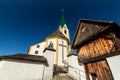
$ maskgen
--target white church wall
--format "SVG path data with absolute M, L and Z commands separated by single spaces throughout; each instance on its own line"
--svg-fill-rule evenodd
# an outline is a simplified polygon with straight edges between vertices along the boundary
M 57 47 L 56 48 L 57 44 L 57 39 L 55 38 L 53 39 L 49 39 L 47 42 L 47 47 L 49 45 L 52 40 L 53 45 L 54 43 L 53 47 L 55 50 Z M 54 65 L 56 62 L 56 53 L 54 56 Z
M 46 50 L 44 53 L 44 57 L 47 59 L 48 65 L 46 64 L 44 71 L 44 76 L 43 80 L 52 80 L 53 75 L 53 71 L 54 57 L 55 51 Z
M 78 80 L 86 80 L 86 78 L 85 74 L 84 65 L 79 65 L 78 63 L 78 59 L 76 55 L 70 55 L 68 58 L 68 71 L 69 75 L 77 79 Z
M 47 47 L 50 43 L 51 41 L 54 45 L 53 46 L 54 49 L 56 49 L 56 43 L 57 39 L 55 38 L 53 39 L 49 39 L 47 42 Z
M 107 58 L 107 61 L 111 70 L 112 74 L 114 78 L 114 80 L 120 80 L 120 69 L 119 71 L 120 65 L 120 55 L 116 56 L 115 56 Z
M 32 46 L 31 46 L 30 50 L 31 48 L 30 53 L 27 54 L 36 55 L 41 55 L 42 57 L 43 53 L 44 49 L 45 49 L 46 43 L 45 42 L 41 42 L 41 43 L 36 44 Z M 38 54 L 35 54 L 35 51 L 38 51 Z M 39 48 L 36 46 L 39 45 Z
M 68 51 L 67 53 L 68 50 L 67 49 L 68 45 L 66 40 L 60 39 L 58 39 L 58 56 L 59 56 L 58 59 L 58 65 L 63 66 L 65 66 L 62 61 L 62 59 L 65 59 L 63 60 L 67 62 L 67 57 Z M 64 58 L 62 58 L 62 46 L 59 45 L 59 44 L 64 45 L 67 47 L 63 47 Z M 63 40 L 63 44 L 62 42 Z
M 26 63 L 22 62 L 12 61 L 8 60 L 10 61 L 2 60 L 0 62 L 0 80 L 42 80 L 42 77 L 44 65 L 42 64 L 28 63 L 24 62 Z

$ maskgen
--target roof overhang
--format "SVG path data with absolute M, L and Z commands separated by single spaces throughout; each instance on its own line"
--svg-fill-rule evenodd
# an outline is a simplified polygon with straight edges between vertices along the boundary
M 15 54 L 15 55 L 1 56 L 0 55 L 0 60 L 10 60 L 14 61 L 15 59 L 15 61 L 26 62 L 26 61 L 29 62 L 35 63 L 35 62 L 43 64 L 47 63 L 46 57 L 45 59 L 43 56 L 40 56 L 31 55 L 23 54 Z
M 81 63 L 86 64 L 96 62 L 103 60 L 107 60 L 105 59 L 113 56 L 115 56 L 120 55 L 120 50 L 117 51 L 109 54 L 107 54 L 96 57 L 88 59 L 82 60 L 81 60 L 78 58 Z
M 86 43 L 88 42 L 88 40 L 94 39 L 94 37 L 109 29 L 110 28 L 114 28 L 111 26 L 115 26 L 116 29 L 117 27 L 120 31 L 120 28 L 115 22 L 111 21 L 106 21 L 96 20 L 82 19 L 80 20 L 79 21 L 78 26 L 76 31 L 72 45 L 72 48 L 76 49 L 80 47 Z M 80 24 L 83 22 L 94 23 L 98 23 L 103 25 L 107 25 L 107 26 L 102 28 L 97 32 L 90 36 L 84 40 L 80 42 L 76 43 L 75 44 L 77 36 L 77 35 L 80 28 Z

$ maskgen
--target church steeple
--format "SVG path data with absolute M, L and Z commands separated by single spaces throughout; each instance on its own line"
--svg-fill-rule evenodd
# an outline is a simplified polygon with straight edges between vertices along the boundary
M 64 14 L 64 10 L 62 9 L 61 22 L 60 21 L 59 31 L 70 41 L 69 29 L 68 28 L 66 24 Z
M 60 25 L 62 27 L 64 27 L 65 23 L 66 24 L 64 16 L 64 9 L 62 9 L 62 12 Z

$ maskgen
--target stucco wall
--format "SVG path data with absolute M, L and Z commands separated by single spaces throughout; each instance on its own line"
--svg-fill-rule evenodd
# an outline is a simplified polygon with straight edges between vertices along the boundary
M 18 62 L 12 61 L 7 61 L 3 60 L 5 61 L 0 61 L 0 80 L 42 80 L 42 77 L 44 65 L 42 64 L 43 65 L 39 64 L 25 63 Z
M 40 42 L 42 43 L 39 43 L 30 47 L 30 50 L 28 54 L 35 55 L 41 55 L 42 57 L 43 53 L 43 52 L 46 46 L 46 43 L 44 42 Z M 35 51 L 38 51 L 38 54 L 35 54 Z M 37 45 L 40 45 L 38 49 L 37 46 Z
M 73 55 L 72 55 L 68 57 L 68 68 L 69 72 L 68 70 L 69 75 L 77 79 L 78 80 L 86 80 L 84 68 L 84 65 L 81 65 L 81 67 L 78 63 L 78 59 L 77 56 Z
M 108 62 L 110 68 L 114 78 L 114 80 L 120 80 L 120 69 L 119 71 L 120 65 L 120 55 L 116 56 L 115 56 L 107 58 L 107 62 Z
M 44 54 L 44 57 L 47 58 L 48 65 L 47 63 L 44 70 L 45 71 L 44 74 L 44 78 L 42 79 L 47 80 L 52 80 L 53 73 L 53 69 L 54 57 L 55 51 L 46 50 Z
M 47 43 L 47 47 L 49 45 L 52 40 L 53 45 L 54 43 L 53 47 L 54 49 L 58 48 L 56 46 L 57 42 L 57 38 L 52 38 L 54 39 L 48 39 Z M 54 65 L 56 62 L 56 54 L 54 54 Z
M 57 52 L 56 51 L 54 56 L 54 64 L 56 64 L 56 56 L 58 56 L 58 62 L 57 63 L 58 63 L 58 65 L 60 65 L 60 66 L 64 66 L 63 62 L 62 62 L 62 46 L 59 46 L 59 44 L 62 44 L 62 40 L 64 44 L 63 45 L 66 45 L 67 47 L 64 47 L 64 60 L 66 60 L 67 61 L 67 54 L 68 54 L 68 44 L 67 44 L 67 41 L 63 39 L 58 39 L 58 41 L 57 41 L 57 38 L 54 39 L 50 39 L 47 41 L 47 45 L 49 45 L 50 43 L 52 41 L 53 44 L 54 44 L 53 47 L 54 49 L 56 49 Z M 58 42 L 58 43 L 57 43 Z
M 62 45 L 62 41 L 63 41 L 63 45 L 65 45 L 67 47 L 63 47 L 63 49 L 64 59 L 63 57 L 64 61 L 68 62 L 67 61 L 67 57 L 68 51 L 68 45 L 66 40 L 58 39 L 58 59 L 58 65 L 63 66 L 65 66 L 62 61 L 62 46 L 60 46 L 59 44 L 61 44 Z
M 56 49 L 56 40 L 58 39 L 54 38 L 52 39 L 48 39 L 47 42 L 47 47 L 50 43 L 51 41 L 54 45 L 53 46 L 54 49 Z

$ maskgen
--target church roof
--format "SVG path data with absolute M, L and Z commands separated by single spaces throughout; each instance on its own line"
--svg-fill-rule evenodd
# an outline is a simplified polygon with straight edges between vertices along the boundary
M 29 55 L 25 54 L 14 54 L 14 55 L 0 56 L 0 60 L 8 59 L 17 60 L 28 61 L 32 62 L 30 61 L 35 62 L 46 63 L 47 62 L 46 58 L 45 58 L 42 56 Z
M 62 12 L 60 25 L 62 27 L 66 24 L 64 16 L 64 10 L 62 8 Z
M 70 51 L 68 55 L 66 56 L 68 57 L 73 55 L 76 56 L 78 55 L 76 54 L 72 51 Z
M 47 37 L 51 37 L 56 36 L 62 37 L 68 39 L 62 34 L 64 33 L 62 33 L 58 30 L 56 30 L 56 31 L 52 33 L 52 34 Z

